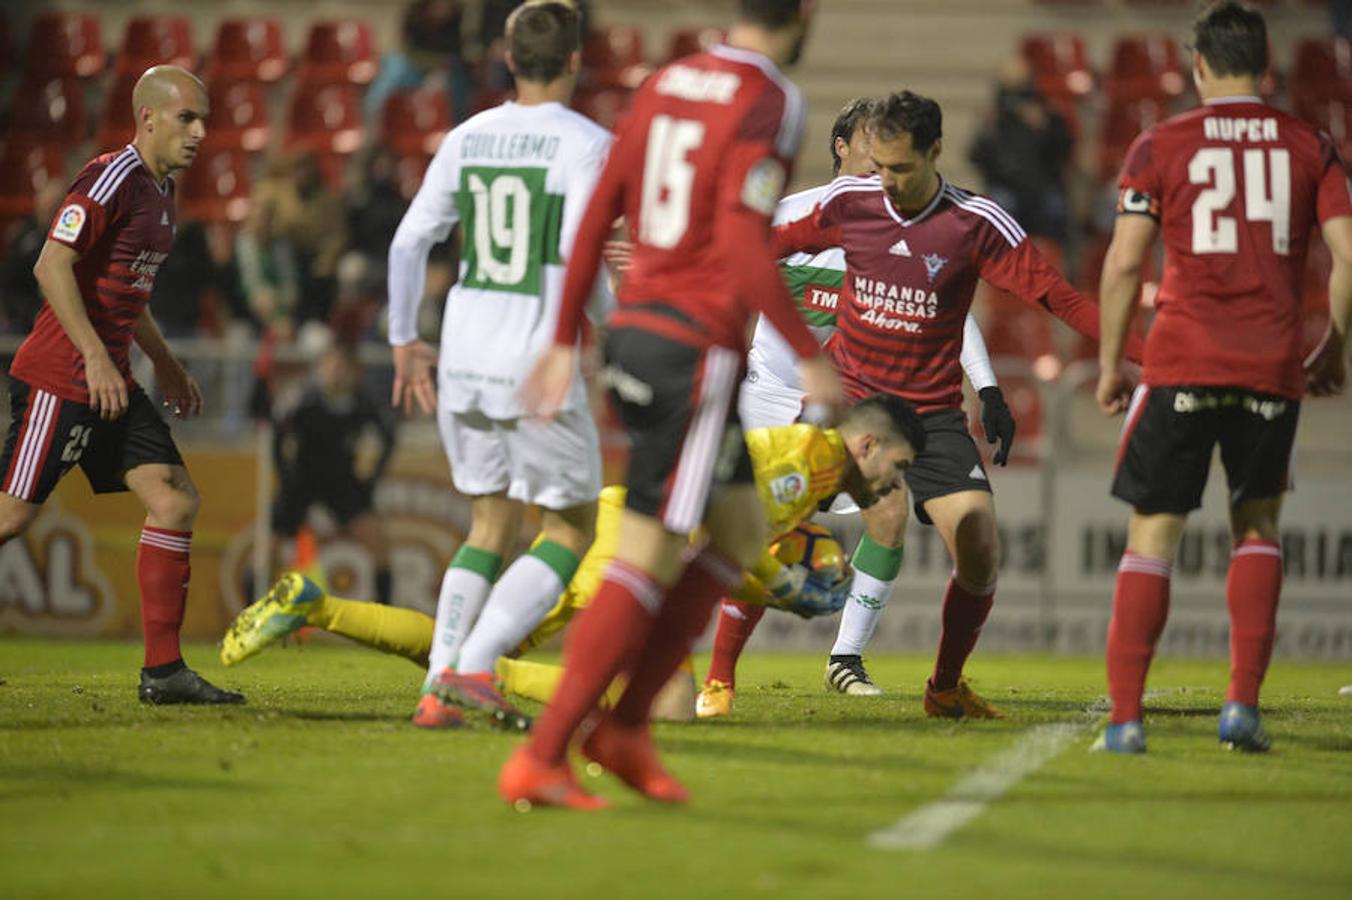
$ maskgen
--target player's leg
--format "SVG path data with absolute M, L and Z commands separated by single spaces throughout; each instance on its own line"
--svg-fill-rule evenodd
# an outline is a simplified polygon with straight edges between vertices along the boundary
M 10 382 L 10 423 L 0 463 L 0 492 L 0 545 L 22 533 L 40 513 L 45 500 L 86 447 L 96 418 L 86 406 L 70 402 L 11 377 Z
M 1220 441 L 1231 501 L 1230 518 L 1234 546 L 1227 579 L 1227 602 L 1231 625 L 1231 676 L 1226 701 L 1219 724 L 1219 738 L 1228 749 L 1265 752 L 1271 744 L 1260 723 L 1259 692 L 1269 664 L 1276 631 L 1276 618 L 1283 576 L 1279 523 L 1283 492 L 1290 489 L 1290 463 L 1300 404 L 1283 398 L 1244 393 L 1244 402 L 1225 411 Z
M 900 569 L 905 528 L 908 515 L 909 496 L 907 490 L 895 490 L 862 513 L 865 530 L 852 557 L 853 576 L 850 591 L 826 668 L 825 682 L 828 689 L 855 696 L 872 696 L 883 693 L 870 679 L 861 657 L 888 602 Z
M 1137 388 L 1123 430 L 1112 489 L 1113 496 L 1132 504 L 1127 546 L 1118 568 L 1106 644 L 1107 680 L 1112 707 L 1110 724 L 1095 745 L 1095 749 L 1131 753 L 1145 752 L 1141 701 L 1155 646 L 1167 620 L 1173 563 L 1188 513 L 1200 505 L 1214 447 L 1213 420 L 1201 412 L 1175 412 L 1176 387 Z

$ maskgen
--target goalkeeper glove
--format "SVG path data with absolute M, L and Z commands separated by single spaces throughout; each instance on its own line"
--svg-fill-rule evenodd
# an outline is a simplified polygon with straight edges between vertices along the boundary
M 979 390 L 979 397 L 982 403 L 981 420 L 987 442 L 994 445 L 999 440 L 999 450 L 991 457 L 994 464 L 1000 466 L 1006 465 L 1016 431 L 1016 424 L 1012 413 L 1006 403 L 999 387 L 990 386 Z

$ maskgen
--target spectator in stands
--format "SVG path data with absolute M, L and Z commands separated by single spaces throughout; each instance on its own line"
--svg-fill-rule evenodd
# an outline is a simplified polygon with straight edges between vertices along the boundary
M 150 302 L 152 313 L 166 336 L 171 338 L 192 337 L 204 332 L 217 333 L 222 315 L 229 318 L 248 318 L 249 308 L 245 301 L 235 258 L 235 244 L 224 224 L 189 221 L 179 227 L 172 251 L 159 270 Z
M 307 151 L 277 158 L 270 164 L 268 172 L 255 188 L 255 203 L 270 209 L 274 216 L 273 226 L 293 247 L 300 280 L 299 297 L 292 317 L 295 326 L 310 321 L 326 322 L 334 302 L 338 263 L 347 245 L 346 217 L 342 199 L 324 181 L 317 156 Z
M 236 238 L 236 260 L 240 281 L 248 310 L 264 330 L 282 339 L 288 339 L 296 330 L 301 281 L 297 255 L 291 242 L 279 227 L 277 213 L 271 203 L 255 199 L 248 220 Z
M 368 269 L 362 273 L 364 277 L 369 272 L 383 284 L 388 253 L 391 239 L 409 204 L 401 190 L 394 156 L 382 147 L 373 145 L 363 158 L 362 176 L 347 198 L 347 219 L 349 234 L 348 253 L 359 255 Z
M 472 84 L 463 58 L 461 36 L 464 10 L 459 0 L 414 0 L 405 10 L 401 27 L 401 46 L 383 57 L 379 71 L 369 87 L 364 102 L 364 109 L 368 123 L 377 121 L 385 101 L 394 91 L 434 84 L 446 89 L 455 121 L 463 119 L 469 112 Z
M 48 228 L 63 197 L 64 184 L 57 179 L 50 179 L 36 192 L 34 213 L 15 223 L 11 229 L 0 266 L 0 331 L 9 334 L 28 334 L 32 329 L 35 319 L 43 301 L 33 270 L 47 237 Z
M 1029 234 L 1063 243 L 1067 237 L 1068 207 L 1065 171 L 1073 149 L 1073 139 L 1064 117 L 1054 110 L 1036 88 L 1031 69 L 1021 57 L 1008 62 L 997 85 L 995 108 L 973 143 L 968 156 L 984 177 L 986 193 L 1021 223 Z

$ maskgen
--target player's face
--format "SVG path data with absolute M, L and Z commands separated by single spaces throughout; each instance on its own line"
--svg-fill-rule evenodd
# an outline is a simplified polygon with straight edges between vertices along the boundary
M 941 141 L 937 141 L 925 152 L 916 151 L 910 133 L 903 132 L 889 140 L 875 134 L 872 138 L 870 148 L 871 161 L 880 176 L 884 190 L 899 210 L 912 212 L 921 210 L 932 198 L 937 180 L 935 164 L 939 154 Z
M 909 443 L 903 439 L 882 439 L 874 436 L 863 453 L 857 460 L 860 471 L 872 493 L 877 497 L 884 497 L 901 486 L 904 473 L 914 460 L 915 454 Z
M 857 128 L 847 144 L 839 145 L 840 167 L 839 176 L 863 176 L 872 174 L 875 170 L 871 155 L 871 143 L 868 129 L 862 126 Z
M 183 81 L 178 84 L 169 101 L 155 111 L 154 148 L 156 154 L 168 171 L 185 168 L 191 164 L 199 151 L 206 134 L 205 122 L 208 112 L 207 98 L 202 90 L 194 82 Z

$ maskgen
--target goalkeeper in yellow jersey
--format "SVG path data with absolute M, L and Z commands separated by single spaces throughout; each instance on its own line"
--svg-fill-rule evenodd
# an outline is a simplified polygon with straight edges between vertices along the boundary
M 836 430 L 801 424 L 751 430 L 745 436 L 758 492 L 771 526 L 765 544 L 795 528 L 837 494 L 846 491 L 865 509 L 890 492 L 904 489 L 900 476 L 924 446 L 925 433 L 913 406 L 895 396 L 873 395 L 848 408 Z M 536 699 L 547 700 L 558 671 L 553 667 L 498 660 L 515 649 L 528 650 L 563 628 L 576 611 L 586 606 L 614 552 L 625 489 L 613 485 L 602 492 L 595 540 L 565 592 L 541 621 L 502 623 L 481 619 L 473 625 L 453 669 L 446 670 L 421 701 L 413 721 L 429 727 L 453 727 L 463 722 L 463 707 L 483 712 L 504 727 L 526 729 L 530 721 L 502 697 L 492 677 L 496 667 L 510 688 Z M 433 636 L 433 618 L 415 610 L 331 597 L 300 573 L 286 573 L 264 597 L 240 613 L 225 637 L 220 655 L 226 666 L 239 663 L 306 624 L 346 637 L 425 665 Z M 767 549 L 736 593 L 738 599 L 763 603 L 810 617 L 838 611 L 845 598 L 849 579 L 815 577 L 801 565 L 785 566 Z M 667 717 L 688 718 L 693 705 L 693 682 L 687 677 L 688 691 L 667 709 Z

